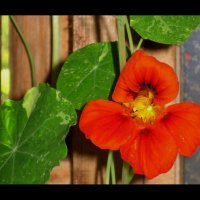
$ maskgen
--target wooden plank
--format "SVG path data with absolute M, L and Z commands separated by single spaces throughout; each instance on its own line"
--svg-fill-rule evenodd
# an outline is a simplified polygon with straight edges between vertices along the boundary
M 50 16 L 14 16 L 18 24 L 25 36 L 30 46 L 33 56 L 35 63 L 36 69 L 37 83 L 43 82 L 47 81 L 50 71 L 50 65 L 51 45 L 50 34 L 51 36 L 50 29 Z M 11 24 L 10 45 L 10 50 L 11 58 L 10 62 L 11 70 L 11 92 L 10 97 L 13 99 L 21 99 L 27 90 L 31 88 L 30 69 L 28 59 L 23 45 L 16 31 Z
M 72 16 L 60 16 L 60 42 L 61 42 L 60 46 L 61 62 L 63 64 L 69 54 L 72 53 L 73 49 L 73 38 L 71 38 L 72 32 L 73 31 Z
M 88 140 L 84 136 L 79 130 L 77 126 L 73 132 L 71 137 L 73 157 L 73 172 L 72 183 L 77 184 L 84 184 L 103 183 L 103 180 L 105 165 L 107 158 L 107 151 L 101 150 L 94 145 Z M 116 32 L 115 25 L 116 27 L 116 22 L 113 16 L 73 16 L 73 50 L 75 50 L 91 43 L 99 41 L 106 41 L 116 40 Z M 109 27 L 113 27 L 112 29 Z M 99 172 L 99 174 L 96 173 Z

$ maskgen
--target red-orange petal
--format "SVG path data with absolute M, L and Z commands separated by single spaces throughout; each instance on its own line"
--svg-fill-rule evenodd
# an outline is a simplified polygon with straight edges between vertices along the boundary
M 186 156 L 191 156 L 195 151 L 200 144 L 200 106 L 196 104 L 192 103 L 182 102 L 184 103 L 180 103 L 169 106 L 166 110 L 167 113 L 161 121 L 166 127 L 169 132 L 174 138 L 176 142 L 178 148 L 178 152 Z
M 123 160 L 127 161 L 132 166 L 135 173 L 138 174 L 143 174 L 149 179 L 151 179 L 159 175 L 159 174 L 167 172 L 172 167 L 177 155 L 177 149 L 176 144 L 173 138 L 161 124 L 157 124 L 156 126 L 147 128 L 140 130 L 136 137 L 131 139 L 124 145 L 120 149 L 121 155 Z
M 124 68 L 121 73 L 112 96 L 113 100 L 117 102 L 129 102 L 133 100 L 135 96 L 144 86 L 148 86 L 152 87 L 155 92 L 155 96 L 154 101 L 155 104 L 161 104 L 163 105 L 170 102 L 177 96 L 179 88 L 178 79 L 173 69 L 167 64 L 161 62 L 152 56 L 150 56 L 141 50 L 137 50 L 130 58 L 127 62 Z
M 135 127 L 134 122 L 126 108 L 119 104 L 111 101 L 103 100 L 93 100 L 86 105 L 81 115 L 79 125 L 80 129 L 85 135 L 89 139 L 97 146 L 103 149 L 118 150 L 120 146 L 127 142 L 128 139 L 135 134 Z

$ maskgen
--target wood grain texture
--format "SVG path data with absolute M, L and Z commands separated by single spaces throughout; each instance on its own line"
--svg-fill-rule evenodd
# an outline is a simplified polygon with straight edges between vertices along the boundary
M 73 159 L 73 172 L 72 183 L 77 184 L 94 184 L 103 183 L 103 178 L 105 169 L 105 165 L 107 158 L 107 151 L 103 151 L 95 146 L 81 134 L 77 126 L 76 127 L 71 138 L 72 145 Z M 77 49 L 85 46 L 92 43 L 101 41 L 105 41 L 116 40 L 116 22 L 114 16 L 73 16 L 73 52 Z M 114 27 L 111 30 L 110 27 Z
M 69 184 L 70 182 L 70 176 L 71 178 L 70 171 L 70 162 L 68 160 L 64 160 L 62 161 L 61 161 L 59 166 L 54 167 L 52 171 L 51 170 L 51 175 L 49 180 L 48 183 L 49 184 Z
M 72 27 L 72 22 L 69 20 L 71 19 L 70 16 L 60 16 L 60 42 L 61 42 L 60 46 L 61 62 L 63 64 L 65 60 L 70 53 L 72 53 L 73 47 L 71 44 L 73 40 L 74 39 L 69 37 L 71 30 L 72 32 L 73 25 Z
M 33 55 L 33 58 L 35 62 L 36 70 L 37 83 L 39 83 L 47 81 L 50 71 L 50 61 L 51 63 L 50 57 L 51 53 L 50 24 L 50 16 L 14 16 L 19 26 L 27 40 L 27 41 L 30 46 L 31 51 Z M 11 24 L 10 45 L 10 50 L 11 58 L 10 62 L 11 70 L 11 93 L 10 95 L 12 99 L 21 99 L 25 93 L 31 86 L 30 72 L 30 68 L 27 55 L 24 47 L 19 36 L 13 26 Z

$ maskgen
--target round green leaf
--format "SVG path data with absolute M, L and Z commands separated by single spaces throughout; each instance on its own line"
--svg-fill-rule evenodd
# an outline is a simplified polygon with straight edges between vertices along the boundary
M 76 109 L 81 109 L 84 104 L 91 100 L 96 99 L 107 99 L 110 94 L 115 81 L 116 75 L 119 74 L 119 69 L 117 49 L 117 42 L 103 42 L 91 44 L 80 49 L 72 53 L 67 59 L 62 68 L 57 81 L 57 89 L 61 91 L 65 98 L 71 101 Z
M 23 184 L 28 183 L 32 184 L 39 183 L 46 183 L 50 177 L 50 172 L 54 166 L 58 165 L 60 160 L 65 158 L 67 153 L 67 148 L 65 142 L 65 138 L 69 130 L 69 126 L 76 124 L 76 113 L 72 105 L 69 101 L 62 97 L 60 92 L 52 88 L 45 84 L 42 84 L 38 87 L 30 89 L 25 96 L 23 101 L 15 101 L 7 100 L 0 108 L 0 183 L 16 183 L 14 184 L 23 183 Z
M 166 44 L 180 44 L 187 40 L 196 28 L 200 22 L 200 16 L 130 16 L 130 25 L 142 38 L 154 41 L 155 42 Z

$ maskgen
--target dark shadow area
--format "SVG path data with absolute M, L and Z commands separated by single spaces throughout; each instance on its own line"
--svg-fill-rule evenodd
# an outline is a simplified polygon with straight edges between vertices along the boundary
M 71 166 L 70 172 L 71 178 L 71 184 L 74 184 L 74 181 L 75 177 L 82 175 L 77 173 L 80 173 L 76 171 L 74 171 L 74 161 L 73 156 L 74 154 L 78 155 L 82 155 L 83 157 L 87 155 L 87 156 L 91 157 L 91 160 L 97 158 L 97 163 L 95 171 L 95 181 L 96 185 L 100 177 L 100 183 L 104 183 L 105 176 L 103 172 L 106 167 L 107 160 L 108 154 L 108 150 L 103 150 L 93 144 L 90 140 L 86 138 L 84 134 L 81 132 L 77 122 L 77 126 L 71 127 L 71 129 L 65 141 L 68 148 L 68 154 L 67 158 L 70 160 Z M 121 156 L 119 151 L 114 151 L 114 158 L 116 174 L 116 179 L 117 181 L 121 180 L 122 162 Z M 79 117 L 80 116 L 81 112 L 78 112 Z
M 78 123 L 76 126 L 72 127 L 72 128 L 69 135 L 67 143 L 69 151 L 69 153 L 71 164 L 71 181 L 73 185 L 75 177 L 77 177 L 81 176 L 81 172 L 80 174 L 79 171 L 74 171 L 74 157 L 71 155 L 75 155 L 74 154 L 83 156 L 83 160 L 84 158 L 84 156 L 91 157 L 91 161 L 94 157 L 94 160 L 97 156 L 97 161 L 98 161 L 97 165 L 96 174 L 96 182 L 97 180 L 97 173 L 101 173 L 102 180 L 103 178 L 102 170 L 106 163 L 107 157 L 107 150 L 103 150 L 95 146 L 90 140 L 86 139 L 86 138 L 83 133 L 79 130 Z M 84 162 L 84 161 L 85 160 L 81 161 Z
M 122 169 L 123 159 L 122 161 L 120 151 L 114 151 L 114 155 L 113 153 L 114 157 L 115 166 L 116 174 L 116 181 L 117 181 L 121 182 L 122 174 Z
M 143 45 L 143 48 L 151 50 L 160 50 L 169 48 L 171 45 L 166 44 L 162 44 L 154 42 L 149 40 L 146 40 L 144 41 L 142 47 Z
M 171 46 L 167 44 L 163 44 L 155 42 L 148 40 L 145 39 L 144 41 L 143 39 L 142 48 L 151 50 L 155 50 L 166 49 L 170 47 Z M 138 44 L 141 37 L 135 30 L 131 28 L 131 30 L 133 41 L 135 47 L 137 47 Z M 126 33 L 126 37 L 127 39 L 127 35 Z M 127 40 L 128 42 L 128 39 Z
M 114 67 L 115 74 L 116 76 L 112 86 L 110 90 L 110 93 L 108 99 L 112 99 L 112 94 L 113 92 L 117 81 L 120 73 L 119 61 L 119 57 L 118 48 L 117 42 L 112 42 L 111 48 L 113 61 L 114 65 L 113 67 Z
M 70 176 L 70 182 L 72 185 L 73 181 L 74 174 L 73 165 L 73 161 L 72 157 L 73 159 L 73 153 L 72 144 L 71 140 L 72 142 L 73 131 L 74 127 L 71 127 L 69 132 L 66 138 L 65 137 L 65 142 L 67 146 L 68 151 L 67 155 L 67 159 L 69 159 L 70 163 L 70 174 L 69 172 Z
M 56 84 L 59 74 L 64 63 L 62 62 L 60 62 L 53 71 L 52 68 L 51 68 L 49 76 L 48 76 L 46 81 L 45 82 L 49 83 L 51 86 L 52 87 L 56 88 Z
M 99 154 L 97 158 L 97 163 L 95 171 L 95 183 L 97 183 L 100 176 L 100 183 L 104 183 L 105 179 L 105 177 L 103 173 L 103 169 L 106 168 L 107 156 L 108 155 L 107 152 L 103 152 L 105 153 L 101 153 L 100 157 Z
M 95 31 L 96 35 L 95 33 L 96 39 L 96 41 L 99 42 L 101 41 L 101 38 L 100 29 L 101 31 L 100 27 L 101 29 L 100 24 L 100 16 L 99 15 L 95 15 L 94 17 L 95 27 Z
M 70 55 L 73 51 L 73 41 L 74 37 L 73 30 L 74 26 L 73 25 L 73 15 L 70 15 L 68 18 L 68 28 L 69 40 L 67 41 L 69 41 L 68 45 L 69 53 Z

